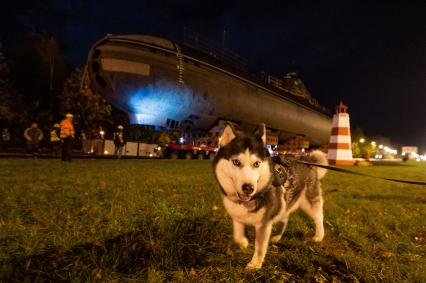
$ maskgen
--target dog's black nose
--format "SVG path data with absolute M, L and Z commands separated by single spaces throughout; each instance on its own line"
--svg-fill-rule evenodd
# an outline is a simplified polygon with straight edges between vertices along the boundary
M 243 184 L 242 187 L 242 191 L 246 194 L 251 194 L 254 190 L 254 189 L 253 185 L 246 183 L 247 184 Z

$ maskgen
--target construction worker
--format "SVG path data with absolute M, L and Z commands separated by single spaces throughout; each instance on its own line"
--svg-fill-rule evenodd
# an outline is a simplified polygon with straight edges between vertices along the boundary
M 60 136 L 61 130 L 60 125 L 57 123 L 55 123 L 50 133 L 50 139 L 52 154 L 52 158 L 59 158 L 61 154 L 61 147 L 62 145 Z
M 34 122 L 30 125 L 32 126 L 28 128 L 24 131 L 24 136 L 27 141 L 27 149 L 29 153 L 31 153 L 33 158 L 37 158 L 39 147 L 40 142 L 43 138 L 44 136 L 42 131 L 38 128 L 38 124 Z
M 124 135 L 124 128 L 121 124 L 117 126 L 117 130 L 118 131 L 114 132 L 114 146 L 115 144 L 114 158 L 121 158 L 126 141 Z
M 60 137 L 62 141 L 63 145 L 62 146 L 62 161 L 71 161 L 72 159 L 73 141 L 75 133 L 73 123 L 73 115 L 69 113 L 65 114 L 65 119 L 62 120 L 60 124 Z

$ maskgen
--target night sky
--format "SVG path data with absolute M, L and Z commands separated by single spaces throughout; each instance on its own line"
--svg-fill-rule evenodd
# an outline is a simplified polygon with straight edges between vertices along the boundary
M 392 5 L 384 1 L 380 3 L 337 1 L 255 1 L 262 4 L 246 4 L 250 1 L 115 1 L 110 0 L 98 1 L 41 1 L 8 1 L 2 5 L 0 33 L 6 53 L 13 54 L 14 46 L 30 31 L 47 31 L 53 33 L 61 45 L 68 61 L 75 65 L 83 64 L 91 45 L 107 33 L 118 34 L 134 33 L 158 35 L 177 39 L 181 38 L 183 28 L 187 28 L 221 44 L 223 30 L 226 30 L 225 47 L 248 59 L 250 68 L 254 73 L 262 71 L 277 76 L 296 71 L 313 95 L 324 105 L 332 110 L 341 99 L 348 105 L 351 116 L 352 128 L 362 127 L 368 136 L 380 136 L 390 137 L 392 142 L 401 145 L 417 145 L 426 150 L 426 4 L 411 4 L 407 0 Z

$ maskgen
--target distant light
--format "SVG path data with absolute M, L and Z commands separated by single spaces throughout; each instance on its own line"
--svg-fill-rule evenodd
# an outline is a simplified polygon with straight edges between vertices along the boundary
M 303 148 L 300 150 L 303 152 L 305 152 L 305 149 Z
M 106 150 L 105 149 L 104 154 L 108 154 L 108 151 Z
M 374 141 L 372 141 L 371 144 L 372 146 L 376 146 L 376 142 Z
M 362 137 L 359 141 L 361 142 L 359 143 L 364 143 L 365 141 L 364 137 L 363 139 Z
M 383 149 L 384 146 L 383 145 L 379 145 L 379 149 Z
M 182 136 L 181 138 L 180 136 L 179 141 L 182 145 L 183 144 L 185 140 Z
M 150 152 L 149 157 L 152 157 L 154 155 L 151 153 Z

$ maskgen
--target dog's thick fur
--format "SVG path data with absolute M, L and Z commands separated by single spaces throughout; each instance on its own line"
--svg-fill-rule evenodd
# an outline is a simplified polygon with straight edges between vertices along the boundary
M 294 159 L 282 159 L 284 166 L 273 163 L 266 147 L 266 128 L 262 124 L 256 134 L 247 134 L 228 124 L 225 128 L 220 140 L 220 148 L 213 162 L 214 173 L 223 195 L 224 206 L 231 217 L 233 222 L 233 240 L 243 248 L 248 247 L 248 240 L 245 236 L 245 225 L 253 225 L 256 231 L 255 248 L 254 254 L 246 268 L 260 268 L 263 264 L 269 241 L 278 242 L 285 230 L 290 213 L 300 207 L 305 212 L 315 221 L 316 229 L 313 241 L 317 242 L 322 240 L 324 236 L 323 219 L 323 199 L 321 193 L 320 180 L 325 174 L 325 170 L 299 163 Z M 304 160 L 321 164 L 328 164 L 325 154 L 319 151 L 315 151 Z M 272 225 L 277 223 L 277 233 L 271 237 Z

